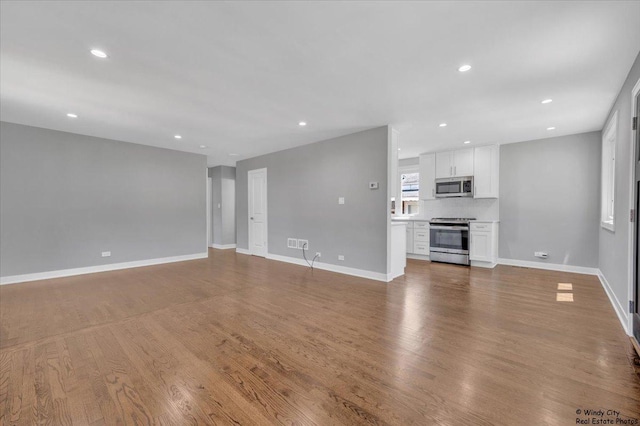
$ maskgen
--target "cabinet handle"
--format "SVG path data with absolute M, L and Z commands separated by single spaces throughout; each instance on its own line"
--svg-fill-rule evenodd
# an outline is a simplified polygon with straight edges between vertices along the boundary
M 435 188 L 432 188 L 432 197 L 435 197 Z
M 453 166 L 450 166 L 450 176 L 454 175 L 453 174 Z
M 454 166 L 454 177 L 457 173 L 456 174 L 457 169 L 457 166 Z

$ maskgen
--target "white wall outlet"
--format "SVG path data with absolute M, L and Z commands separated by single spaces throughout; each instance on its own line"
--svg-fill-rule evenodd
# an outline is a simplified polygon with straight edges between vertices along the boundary
M 378 189 L 379 187 L 379 186 L 378 182 L 369 182 L 369 189 Z
M 316 252 L 316 257 L 320 258 L 321 256 L 321 252 Z
M 297 245 L 298 249 L 303 249 L 308 251 L 309 249 L 309 244 L 308 240 L 298 239 L 297 242 L 298 243 Z
M 342 205 L 345 204 L 345 198 L 343 197 L 339 197 L 338 200 L 338 204 Z
M 345 257 L 344 259 L 344 255 L 338 255 L 338 260 L 340 261 L 344 261 Z
M 105 252 L 101 252 L 101 257 L 109 257 L 111 256 L 111 252 L 109 251 L 103 251 Z
M 547 252 L 537 251 L 538 252 L 534 252 L 534 256 L 536 257 L 545 259 L 548 258 L 548 254 Z
M 297 249 L 297 239 L 293 238 L 288 238 L 287 241 L 287 246 L 288 248 Z
M 222 208 L 221 207 L 221 203 L 218 203 L 217 206 L 218 209 Z

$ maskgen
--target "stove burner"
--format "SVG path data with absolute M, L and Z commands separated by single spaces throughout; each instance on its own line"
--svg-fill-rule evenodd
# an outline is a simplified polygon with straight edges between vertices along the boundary
M 438 223 L 445 222 L 469 222 L 476 219 L 477 218 L 433 218 L 429 221 L 432 222 Z

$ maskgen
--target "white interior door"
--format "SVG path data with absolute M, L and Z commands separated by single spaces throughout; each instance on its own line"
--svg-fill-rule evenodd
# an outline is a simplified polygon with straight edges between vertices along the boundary
M 249 250 L 252 255 L 265 257 L 267 253 L 267 172 L 267 168 L 248 171 L 248 217 Z

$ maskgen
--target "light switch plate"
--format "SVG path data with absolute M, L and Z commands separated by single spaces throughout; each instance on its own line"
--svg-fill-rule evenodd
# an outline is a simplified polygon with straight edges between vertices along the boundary
M 345 204 L 345 198 L 343 197 L 339 197 L 338 202 L 341 205 Z

